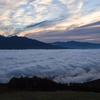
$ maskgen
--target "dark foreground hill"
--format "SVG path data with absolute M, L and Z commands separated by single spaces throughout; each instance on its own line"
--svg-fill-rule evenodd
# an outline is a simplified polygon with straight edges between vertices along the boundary
M 0 36 L 0 49 L 64 49 L 65 47 L 56 46 L 49 44 L 45 43 L 32 39 L 31 39 L 24 37 L 20 37 L 16 36 L 8 37 Z
M 50 44 L 59 46 L 71 48 L 78 49 L 100 49 L 100 44 L 92 43 L 84 42 L 70 41 L 68 42 L 58 42 L 50 43 Z
M 83 83 L 85 85 L 94 86 L 95 88 L 95 86 L 100 88 L 100 79 L 98 79 L 96 80 Z
M 21 76 L 20 78 L 14 77 L 7 83 L 6 84 L 0 83 L 0 93 L 7 91 L 7 92 L 12 91 L 78 91 L 93 92 L 99 92 L 100 94 L 100 79 L 89 82 L 83 83 L 69 83 L 71 84 L 63 83 L 57 83 L 50 79 L 46 78 L 42 79 L 44 78 L 37 77 L 35 76 L 31 78 L 27 77 L 23 77 Z
M 83 83 L 71 83 L 70 86 L 71 90 L 77 91 L 81 91 L 92 92 L 99 92 L 100 94 L 100 79 L 96 79 L 98 80 L 95 80 Z

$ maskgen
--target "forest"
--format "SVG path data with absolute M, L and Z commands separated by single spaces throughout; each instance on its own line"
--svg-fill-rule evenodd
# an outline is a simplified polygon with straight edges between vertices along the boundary
M 7 83 L 6 84 L 0 83 L 0 93 L 8 92 L 21 91 L 47 91 L 45 92 L 50 91 L 78 91 L 93 92 L 98 92 L 99 94 L 100 90 L 100 86 L 96 84 L 99 84 L 100 80 L 90 81 L 92 82 L 80 83 L 69 83 L 71 84 L 63 83 L 57 83 L 55 82 L 51 79 L 46 78 L 42 78 L 35 76 L 31 78 L 27 77 L 25 77 L 21 76 L 20 78 L 14 77 Z

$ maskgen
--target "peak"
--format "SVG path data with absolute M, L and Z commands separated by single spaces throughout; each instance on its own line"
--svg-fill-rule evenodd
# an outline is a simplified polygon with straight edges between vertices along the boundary
M 0 37 L 4 37 L 6 36 L 0 35 Z
M 0 39 L 5 39 L 5 36 L 1 35 L 0 34 Z
M 19 37 L 16 35 L 14 36 L 10 36 L 13 37 Z
M 78 41 L 67 41 L 70 42 L 74 43 L 77 42 L 78 44 Z

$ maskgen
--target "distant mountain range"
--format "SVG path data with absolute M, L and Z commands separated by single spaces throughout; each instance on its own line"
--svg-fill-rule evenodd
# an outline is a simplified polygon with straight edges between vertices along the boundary
M 65 47 L 62 47 L 53 45 L 46 43 L 41 42 L 33 39 L 30 39 L 26 37 L 20 37 L 16 36 L 8 37 L 0 36 L 0 49 L 65 49 Z
M 70 41 L 68 42 L 58 42 L 50 43 L 50 44 L 64 47 L 66 48 L 67 46 L 67 48 L 80 49 L 99 49 L 100 48 L 100 44 L 92 43 L 84 42 Z
M 73 41 L 65 42 L 61 42 L 47 43 L 42 42 L 34 39 L 30 39 L 26 37 L 20 37 L 16 36 L 6 37 L 0 35 L 0 49 L 98 49 L 100 48 L 100 44 L 91 43 L 85 42 L 79 42 Z

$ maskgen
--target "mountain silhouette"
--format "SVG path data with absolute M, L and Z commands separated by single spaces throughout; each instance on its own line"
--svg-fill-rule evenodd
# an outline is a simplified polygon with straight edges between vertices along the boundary
M 91 86 L 95 86 L 100 87 L 100 79 L 96 79 L 98 80 L 95 80 L 83 83 L 85 85 Z
M 65 47 L 56 46 L 49 44 L 38 41 L 34 39 L 30 39 L 26 37 L 22 37 L 14 36 L 8 37 L 0 36 L 0 49 L 65 49 Z
M 78 49 L 99 49 L 100 48 L 100 44 L 93 43 L 85 42 L 81 42 L 73 41 L 70 41 L 66 42 L 58 42 L 50 43 L 50 44 L 59 46 L 71 48 Z

